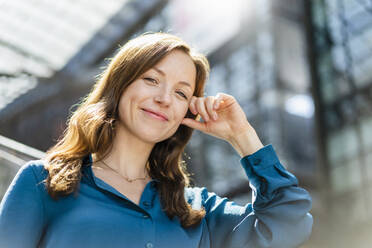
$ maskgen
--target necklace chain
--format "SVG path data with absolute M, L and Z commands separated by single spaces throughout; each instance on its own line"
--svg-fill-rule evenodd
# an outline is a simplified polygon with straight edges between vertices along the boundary
M 101 161 L 101 162 L 112 170 L 120 176 L 130 183 L 137 180 L 144 180 L 146 179 L 148 175 L 146 173 L 145 177 L 140 177 L 132 179 L 129 178 L 122 175 L 108 165 L 102 160 Z

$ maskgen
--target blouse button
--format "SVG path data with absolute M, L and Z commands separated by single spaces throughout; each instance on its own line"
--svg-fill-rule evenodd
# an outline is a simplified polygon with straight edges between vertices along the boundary
M 255 160 L 254 158 L 253 164 L 257 166 L 258 165 L 261 163 L 261 159 L 257 158 Z
M 153 248 L 153 244 L 150 242 L 149 241 L 146 245 L 146 248 Z

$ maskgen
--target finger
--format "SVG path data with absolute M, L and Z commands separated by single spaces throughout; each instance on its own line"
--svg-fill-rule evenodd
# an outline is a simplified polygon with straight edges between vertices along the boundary
M 219 108 L 220 104 L 224 102 L 223 100 L 223 96 L 222 93 L 217 93 L 215 97 L 216 101 L 215 99 L 215 102 L 213 106 L 213 109 L 216 110 Z
M 205 132 L 206 128 L 205 127 L 205 123 L 200 122 L 190 118 L 184 118 L 181 123 L 182 124 L 194 129 L 198 129 L 197 130 Z
M 197 111 L 195 105 L 195 104 L 197 97 L 193 96 L 191 99 L 189 106 L 190 111 L 195 115 L 197 115 Z
M 202 116 L 203 120 L 208 121 L 209 121 L 209 117 L 207 112 L 206 109 L 204 101 L 205 98 L 203 97 L 201 97 L 197 99 L 195 104 L 196 106 L 197 112 Z
M 213 96 L 208 96 L 205 101 L 206 108 L 210 118 L 214 120 L 217 120 L 217 114 L 215 110 L 214 112 L 213 105 L 215 101 L 215 97 Z

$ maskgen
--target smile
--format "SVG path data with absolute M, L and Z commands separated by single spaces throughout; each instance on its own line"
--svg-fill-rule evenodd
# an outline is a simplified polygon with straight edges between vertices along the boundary
M 166 119 L 162 116 L 161 116 L 149 111 L 147 111 L 144 109 L 142 109 L 146 115 L 158 120 L 165 121 L 167 121 L 167 119 Z

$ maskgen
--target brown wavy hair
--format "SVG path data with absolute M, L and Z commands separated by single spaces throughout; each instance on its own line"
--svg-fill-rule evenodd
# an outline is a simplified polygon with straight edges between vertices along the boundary
M 118 105 L 120 97 L 125 90 L 131 83 L 156 64 L 165 56 L 175 49 L 180 50 L 188 54 L 195 64 L 196 70 L 196 85 L 193 95 L 199 97 L 204 95 L 204 87 L 209 75 L 209 64 L 205 56 L 195 51 L 180 38 L 171 34 L 159 32 L 155 33 L 145 33 L 129 41 L 121 47 L 101 74 L 90 92 L 77 104 L 77 108 L 68 119 L 66 128 L 57 143 L 46 152 L 45 167 L 49 173 L 45 181 L 49 196 L 56 200 L 61 196 L 65 196 L 77 191 L 82 175 L 83 158 L 93 152 L 98 158 L 102 158 L 112 149 L 112 141 L 115 134 L 115 124 L 118 119 Z M 186 165 L 182 158 L 185 147 L 192 135 L 193 129 L 181 124 L 176 132 L 169 138 L 156 144 L 150 154 L 147 165 L 148 172 L 151 177 L 160 181 L 158 188 L 163 209 L 171 220 L 176 215 L 184 228 L 192 227 L 198 225 L 205 216 L 205 209 L 194 210 L 186 200 L 184 194 L 185 187 L 190 186 L 190 179 L 186 169 Z M 196 119 L 200 116 L 193 115 L 189 109 L 185 117 Z

